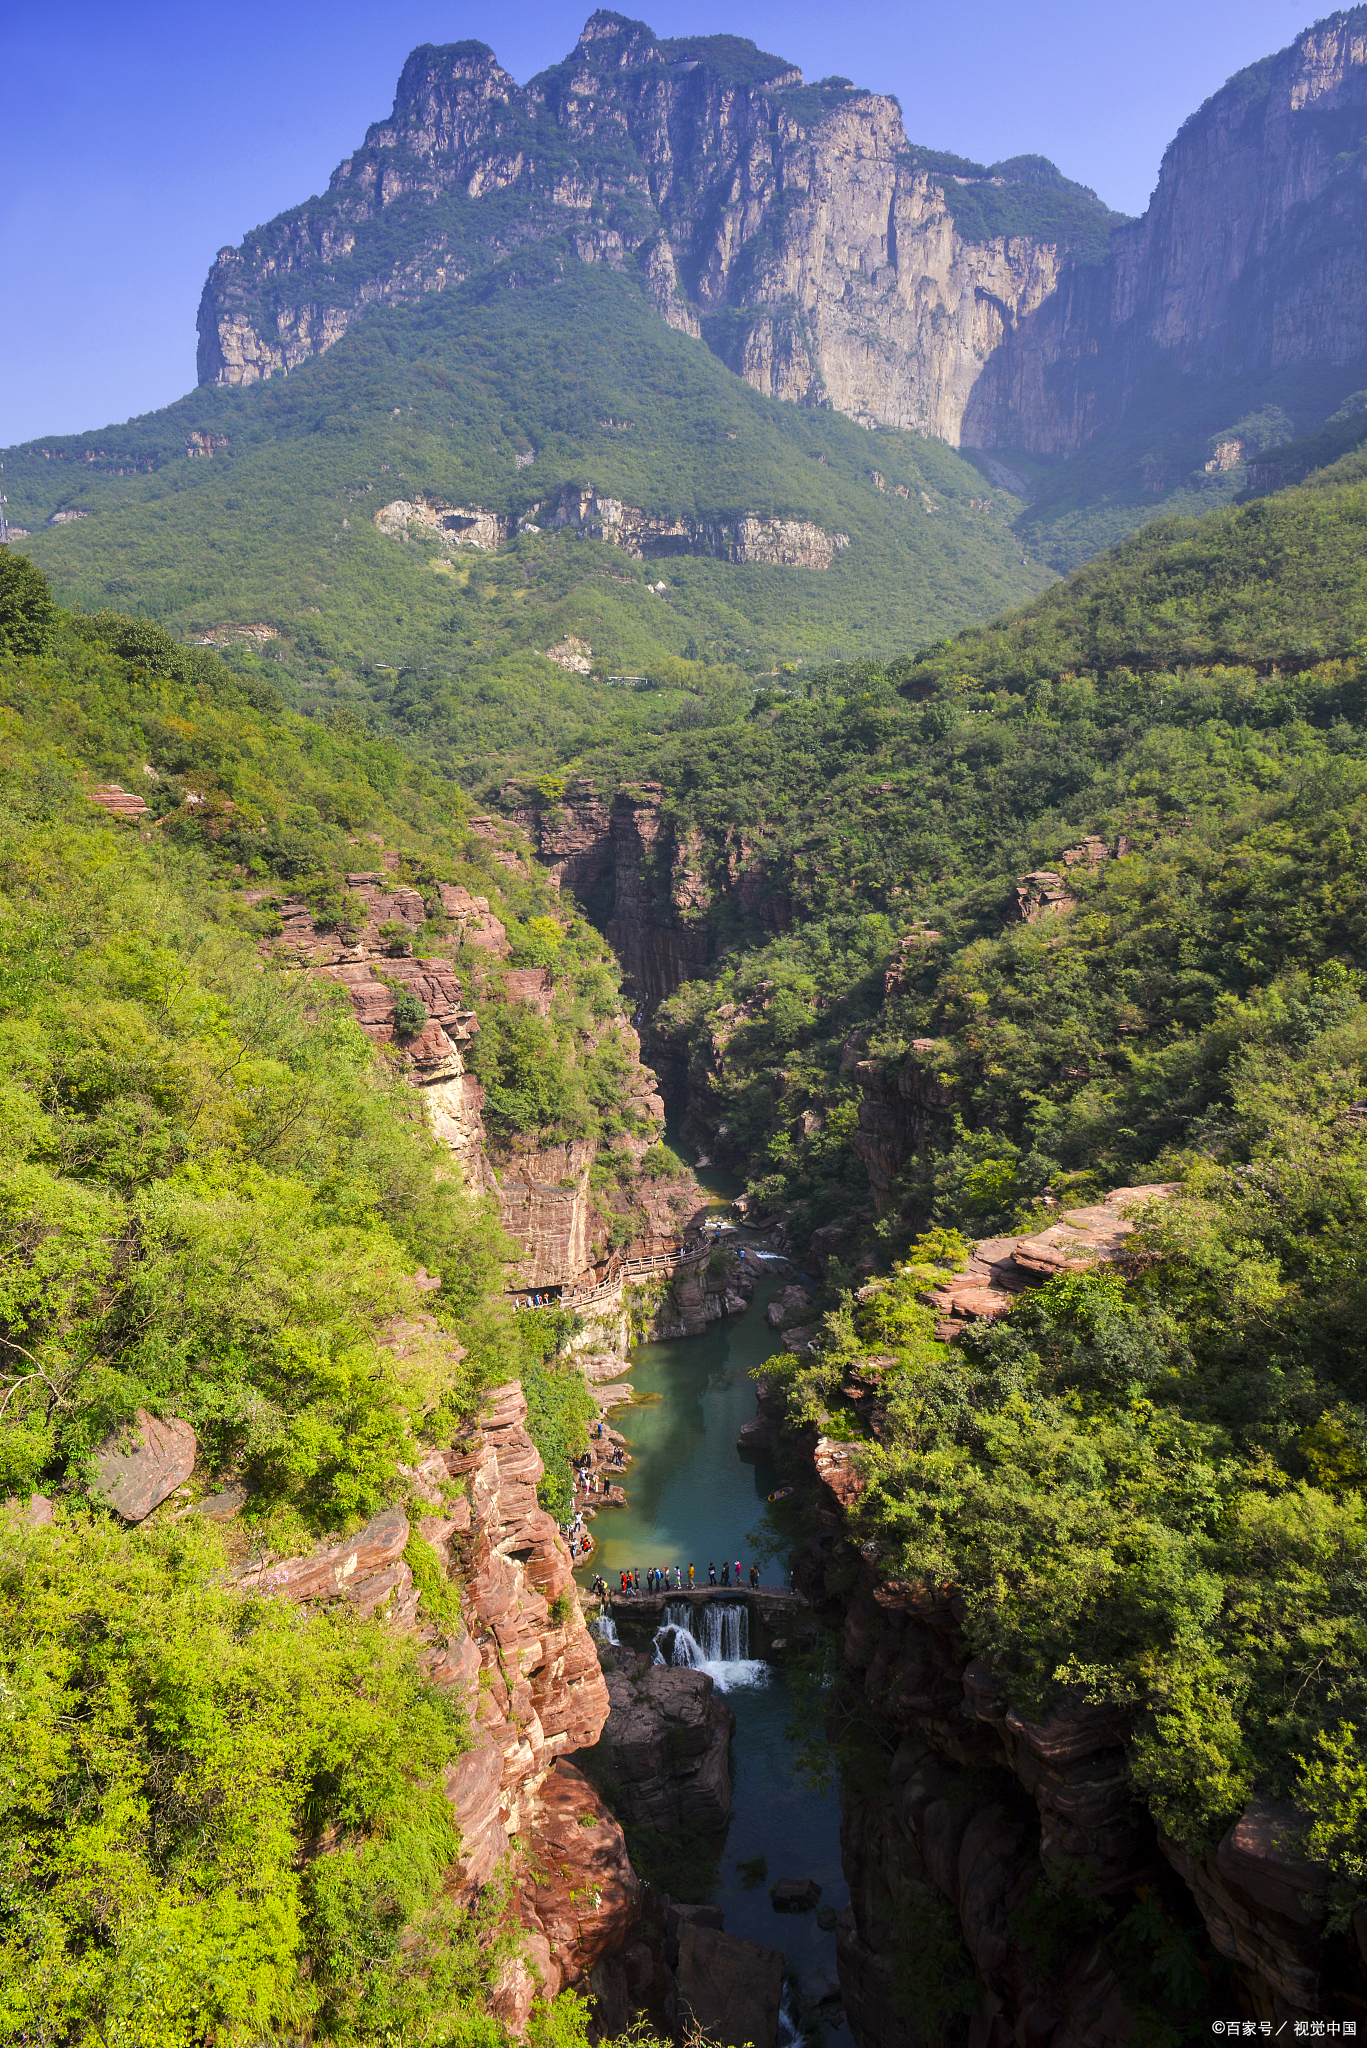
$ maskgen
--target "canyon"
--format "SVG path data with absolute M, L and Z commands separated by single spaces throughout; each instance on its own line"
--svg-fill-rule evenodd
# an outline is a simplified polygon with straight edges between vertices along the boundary
M 784 930 L 792 917 L 791 902 L 744 831 L 727 830 L 720 845 L 676 821 L 661 783 L 644 780 L 603 796 L 589 777 L 568 777 L 553 796 L 536 786 L 510 781 L 500 795 L 506 816 L 521 829 L 552 884 L 570 891 L 611 943 L 638 1001 L 652 1009 L 684 982 L 700 976 L 715 953 L 714 905 L 728 903 L 772 932 Z
M 1301 366 L 1343 367 L 1367 355 L 1361 119 L 1367 99 L 1367 41 L 1354 13 L 1331 15 L 1276 56 L 1237 75 L 1188 119 L 1164 156 L 1155 195 L 1141 221 L 1124 221 L 1040 159 L 949 167 L 908 140 L 894 100 L 832 79 L 810 86 L 788 62 L 726 39 L 658 39 L 645 25 L 602 10 L 590 17 L 571 56 L 521 87 L 482 43 L 419 47 L 403 67 L 391 113 L 335 171 L 327 192 L 218 253 L 199 313 L 201 382 L 240 387 L 285 372 L 330 346 L 374 305 L 411 304 L 505 263 L 511 283 L 531 244 L 632 276 L 664 322 L 703 339 L 748 383 L 776 398 L 840 411 L 869 428 L 907 428 L 967 447 L 1069 455 L 1124 416 L 1154 374 L 1206 387 L 1218 412 L 1220 387 Z M 1036 192 L 1067 198 L 1064 226 L 1030 210 Z M 1015 208 L 1009 229 L 992 233 L 991 209 L 1006 194 Z M 1211 443 L 1245 452 L 1233 420 Z

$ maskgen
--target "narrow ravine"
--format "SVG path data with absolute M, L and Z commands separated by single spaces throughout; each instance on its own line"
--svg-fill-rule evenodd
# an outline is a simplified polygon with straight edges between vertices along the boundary
M 626 1375 L 635 1387 L 633 1403 L 612 1416 L 633 1454 L 626 1480 L 627 1509 L 600 1511 L 592 1525 L 598 1552 L 577 1575 L 585 1586 L 599 1570 L 614 1587 L 622 1570 L 664 1567 L 695 1565 L 698 1584 L 706 1585 L 709 1564 L 740 1559 L 746 1571 L 757 1554 L 752 1538 L 766 1523 L 767 1495 L 781 1483 L 769 1459 L 744 1459 L 737 1448 L 737 1432 L 755 1413 L 753 1370 L 782 1345 L 763 1317 L 776 1283 L 764 1277 L 745 1316 L 715 1323 L 703 1337 L 636 1346 Z M 821 1908 L 841 1910 L 849 1900 L 840 1862 L 838 1797 L 833 1780 L 822 1793 L 799 1770 L 788 1733 L 794 1705 L 781 1660 L 725 1660 L 706 1664 L 735 1714 L 733 1811 L 710 1902 L 723 1908 L 726 1932 L 782 1951 L 801 1982 L 809 2012 L 823 1980 L 836 1986 L 836 1936 L 811 1913 L 779 1913 L 772 1906 L 768 1886 L 783 1878 L 813 1878 L 821 1887 Z M 848 2043 L 850 2036 L 837 2007 L 819 2010 L 820 2037 L 827 2043 Z M 765 1586 L 787 1585 L 785 1553 L 760 1565 Z M 753 1881 L 757 1858 L 764 1858 L 765 1877 Z

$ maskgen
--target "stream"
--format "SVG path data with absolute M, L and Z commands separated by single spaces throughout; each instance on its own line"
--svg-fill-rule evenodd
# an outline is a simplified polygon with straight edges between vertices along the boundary
M 599 1570 L 612 1586 L 622 1569 L 658 1566 L 694 1563 L 705 1587 L 709 1562 L 752 1562 L 752 1533 L 773 1524 L 765 1496 L 781 1482 L 769 1459 L 743 1460 L 735 1445 L 740 1426 L 755 1416 L 753 1369 L 782 1345 L 764 1321 L 764 1308 L 778 1284 L 757 1274 L 756 1297 L 744 1315 L 711 1325 L 704 1336 L 636 1346 L 625 1373 L 636 1389 L 630 1407 L 614 1411 L 611 1421 L 627 1440 L 633 1461 L 624 1476 L 628 1508 L 600 1510 L 592 1524 L 597 1552 L 577 1575 L 586 1585 Z M 795 1768 L 793 1747 L 785 1733 L 793 1708 L 781 1664 L 737 1657 L 733 1629 L 726 1640 L 705 1643 L 706 1664 L 735 1714 L 732 1814 L 716 1882 L 707 1901 L 723 1908 L 726 1932 L 781 1950 L 811 1996 L 821 1978 L 836 1986 L 836 1934 L 819 1929 L 814 1913 L 779 1913 L 772 1908 L 768 1886 L 784 1877 L 813 1878 L 821 1887 L 821 1906 L 839 1909 L 849 1902 L 839 1852 L 839 1804 L 835 1786 L 817 1793 Z M 831 2048 L 848 2048 L 851 2036 L 838 2009 L 820 2013 L 820 2038 Z M 778 1562 L 761 1566 L 764 1585 L 787 1584 L 786 1541 Z M 761 1856 L 767 1868 L 763 1881 L 745 1886 L 741 1866 Z

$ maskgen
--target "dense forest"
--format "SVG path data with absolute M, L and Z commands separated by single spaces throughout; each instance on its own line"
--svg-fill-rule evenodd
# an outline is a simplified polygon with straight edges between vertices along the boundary
M 1134 1783 L 1169 1840 L 1202 1854 L 1255 1790 L 1295 1805 L 1342 1925 L 1363 1897 L 1366 1400 L 1361 1244 L 1367 1217 L 1363 518 L 1351 451 L 1338 475 L 1196 522 L 1163 521 L 1000 622 L 898 657 L 779 677 L 682 733 L 666 717 L 547 747 L 559 773 L 517 777 L 519 749 L 490 747 L 483 796 L 554 808 L 577 777 L 662 783 L 670 844 L 690 846 L 714 957 L 652 1020 L 661 1065 L 687 1078 L 687 1126 L 821 1269 L 824 1319 L 815 1350 L 775 1365 L 791 1424 L 852 1444 L 864 1482 L 852 1526 L 889 1575 L 958 1587 L 972 1640 L 1035 1715 L 1063 1691 L 1124 1713 Z M 17 1495 L 79 1481 L 102 1434 L 142 1404 L 176 1404 L 215 1470 L 252 1473 L 251 1541 L 302 1545 L 404 1498 L 406 1453 L 504 1379 L 524 1379 L 553 1504 L 585 1407 L 556 1360 L 557 1318 L 508 1318 L 498 1305 L 508 1251 L 487 1205 L 446 1173 L 395 1068 L 268 944 L 280 923 L 263 882 L 339 919 L 360 833 L 401 849 L 413 878 L 464 881 L 496 901 L 520 965 L 558 964 L 571 1000 L 549 1023 L 497 1006 L 478 1055 L 492 1129 L 614 1138 L 613 1066 L 581 1055 L 618 1000 L 614 968 L 586 918 L 469 827 L 470 799 L 403 722 L 293 714 L 263 676 L 122 614 L 61 612 L 31 564 L 0 557 L 3 820 L 4 1488 Z M 234 1535 L 189 1518 L 136 1537 L 73 1505 L 53 1532 L 7 1527 L 0 1627 L 28 1682 L 6 1826 L 5 2037 L 63 2036 L 98 2014 L 107 2040 L 147 2041 L 148 1984 L 184 2033 L 211 2010 L 219 2039 L 247 2039 L 261 2022 L 359 2042 L 440 2024 L 452 2040 L 497 2041 L 481 2003 L 500 1951 L 441 1902 L 450 1814 L 421 1787 L 462 1737 L 394 1637 L 324 1610 L 287 1629 L 224 1582 Z M 949 1344 L 924 1298 L 985 1238 L 1020 1232 L 1131 1183 L 1167 1185 L 1113 1271 L 1063 1275 Z M 382 1340 L 421 1267 L 442 1281 L 424 1300 L 443 1336 L 400 1368 Z M 147 825 L 130 831 L 88 801 L 95 780 L 147 789 Z M 581 2008 L 564 2000 L 535 2021 L 547 2040 L 579 2038 Z M 767 892 L 746 906 L 733 884 L 737 842 Z M 350 1864 L 304 1852 L 333 1829 L 359 1844 Z M 670 916 L 668 863 L 642 881 Z
M 428 2038 L 494 2045 L 506 2037 L 486 2008 L 508 1941 L 450 1907 L 441 1890 L 457 1841 L 439 1773 L 470 1741 L 457 1711 L 422 1676 L 415 1639 L 337 1608 L 300 1610 L 244 1594 L 234 1583 L 246 1555 L 298 1551 L 406 1500 L 416 1447 L 457 1431 L 487 1386 L 523 1376 L 558 1507 L 589 1408 L 581 1380 L 556 1365 L 557 1330 L 501 1308 L 509 1246 L 487 1199 L 466 1191 L 426 1129 L 417 1098 L 324 987 L 260 945 L 280 919 L 243 889 L 249 874 L 345 914 L 345 874 L 358 828 L 419 852 L 427 871 L 480 882 L 535 950 L 544 895 L 497 865 L 467 831 L 460 795 L 347 725 L 305 725 L 272 694 L 142 621 L 59 614 L 36 570 L 0 553 L 0 1199 L 6 1223 L 0 1265 L 0 1494 L 60 1498 L 56 1528 L 29 1528 L 7 1513 L 0 1545 L 0 1629 L 7 1679 L 0 1949 L 0 2039 L 109 2041 Z M 131 1529 L 83 1496 L 99 1440 L 143 1406 L 188 1420 L 199 1439 L 199 1494 L 230 1476 L 250 1483 L 250 1508 L 229 1525 L 183 1514 Z M 116 772 L 154 798 L 140 831 L 90 802 L 91 788 Z M 582 2039 L 582 2008 L 572 1999 L 535 2020 L 533 2040 Z M 415 1533 L 408 1559 L 439 1626 L 446 1583 Z M 399 1355 L 386 1333 L 420 1301 L 431 1341 Z M 564 1082 L 581 1125 L 591 1112 L 579 1081 Z M 417 1297 L 412 1276 L 426 1268 L 442 1285 Z M 594 934 L 584 972 L 608 975 Z M 318 1858 L 317 1845 L 340 1837 L 352 1854 Z

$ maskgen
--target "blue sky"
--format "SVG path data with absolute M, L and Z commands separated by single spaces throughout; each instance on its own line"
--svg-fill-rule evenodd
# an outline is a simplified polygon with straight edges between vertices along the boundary
M 590 6 L 536 0 L 284 0 L 254 8 L 54 0 L 8 12 L 0 96 L 0 446 L 46 433 L 81 432 L 168 403 L 194 384 L 195 314 L 203 278 L 218 247 L 325 186 L 332 167 L 389 108 L 402 59 L 416 42 L 482 38 L 520 81 L 569 52 Z M 836 73 L 899 96 L 912 139 L 986 161 L 1037 150 L 1123 211 L 1142 212 L 1174 129 L 1237 68 L 1288 43 L 1311 17 L 1299 0 L 1088 0 L 914 0 L 902 5 L 763 0 L 669 0 L 646 14 L 659 34 L 738 32 L 794 60 L 810 79 Z

